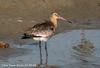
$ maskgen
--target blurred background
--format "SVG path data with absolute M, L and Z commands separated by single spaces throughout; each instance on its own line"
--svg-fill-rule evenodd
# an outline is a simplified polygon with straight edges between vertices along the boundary
M 70 29 L 76 29 L 76 26 L 78 29 L 82 27 L 85 28 L 99 28 L 100 25 L 98 25 L 100 21 L 99 19 L 100 17 L 100 0 L 0 0 L 0 37 L 7 36 L 15 36 L 19 34 L 20 34 L 24 33 L 22 32 L 28 29 L 27 28 L 32 26 L 33 25 L 37 23 L 43 22 L 45 19 L 49 19 L 48 18 L 52 12 L 56 12 L 60 14 L 62 16 L 76 24 L 76 25 L 67 25 L 69 24 L 63 25 L 66 23 L 58 23 L 62 25 L 60 29 L 58 30 L 62 30 L 61 31 L 69 28 Z M 86 26 L 82 26 L 77 27 L 77 23 L 78 24 L 81 24 Z M 92 24 L 94 25 L 91 25 Z

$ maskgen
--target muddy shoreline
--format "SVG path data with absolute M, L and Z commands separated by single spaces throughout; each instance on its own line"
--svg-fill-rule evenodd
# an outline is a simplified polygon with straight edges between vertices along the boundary
M 86 28 L 87 29 L 100 29 L 100 23 L 99 4 L 100 1 L 96 0 L 94 2 L 94 0 L 90 2 L 87 0 L 83 0 L 85 1 L 81 0 L 82 1 L 77 0 L 76 1 L 70 0 L 59 0 L 55 1 L 57 0 L 52 1 L 48 0 L 49 1 L 42 0 L 36 1 L 38 0 L 29 0 L 31 1 L 23 0 L 22 1 L 16 0 L 11 0 L 7 1 L 3 0 L 0 0 L 0 38 L 3 37 L 7 37 L 12 36 L 10 37 L 14 36 L 13 37 L 17 36 L 21 34 L 27 29 L 30 27 L 31 27 L 35 24 L 40 23 L 42 22 L 50 16 L 51 12 L 54 12 L 54 10 L 62 16 L 69 20 L 70 20 L 74 23 L 76 24 L 74 25 L 70 25 L 63 23 L 61 22 L 63 21 L 59 21 L 62 23 L 59 23 L 60 27 L 57 32 L 59 32 L 59 30 L 63 32 L 63 30 L 74 29 Z M 84 23 L 89 25 L 83 25 L 85 24 L 78 26 L 76 26 L 80 24 L 80 23 Z M 93 23 L 92 24 L 92 25 L 89 24 Z

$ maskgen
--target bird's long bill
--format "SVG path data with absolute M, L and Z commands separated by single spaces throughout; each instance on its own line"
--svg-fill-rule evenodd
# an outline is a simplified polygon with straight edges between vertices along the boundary
M 67 21 L 67 22 L 72 24 L 72 22 L 62 17 L 59 18 L 62 20 Z
M 67 21 L 65 18 L 61 17 L 59 18 L 62 20 Z

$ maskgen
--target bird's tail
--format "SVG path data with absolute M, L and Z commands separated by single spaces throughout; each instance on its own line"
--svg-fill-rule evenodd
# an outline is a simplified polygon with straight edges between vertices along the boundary
M 28 39 L 33 38 L 31 36 L 25 33 L 21 36 L 21 39 Z

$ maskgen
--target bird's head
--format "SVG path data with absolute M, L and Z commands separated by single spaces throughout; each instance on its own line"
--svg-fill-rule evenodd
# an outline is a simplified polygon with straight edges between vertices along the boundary
M 52 13 L 51 17 L 57 20 L 58 19 L 66 21 L 70 23 L 72 23 L 72 22 L 64 18 L 57 13 Z

